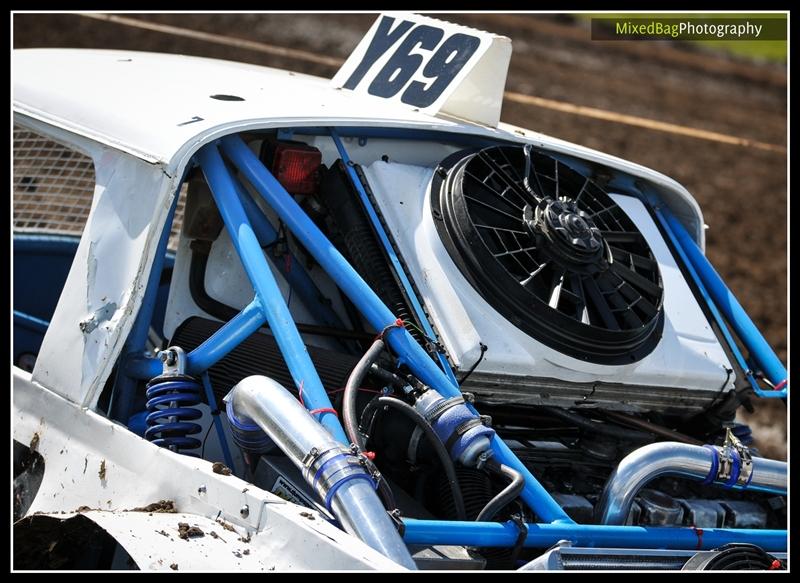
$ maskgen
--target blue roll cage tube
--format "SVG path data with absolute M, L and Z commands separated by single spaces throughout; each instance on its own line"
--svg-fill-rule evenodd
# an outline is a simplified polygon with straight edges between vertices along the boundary
M 304 305 L 322 325 L 334 328 L 343 328 L 343 322 L 332 309 L 324 296 L 298 260 L 294 256 L 287 248 L 286 253 L 289 260 L 289 265 L 273 254 L 267 254 L 273 264 L 281 273 L 289 284 L 297 293 Z M 238 181 L 234 181 L 234 185 L 247 217 L 255 233 L 260 245 L 264 247 L 274 244 L 278 240 L 279 234 L 266 217 L 247 191 Z
M 238 136 L 232 135 L 203 147 L 197 155 L 224 221 L 256 292 L 256 297 L 244 310 L 188 355 L 187 366 L 190 373 L 201 373 L 221 359 L 268 320 L 292 374 L 300 371 L 299 384 L 304 381 L 304 404 L 308 409 L 329 407 L 330 403 L 269 269 L 237 194 L 236 179 L 230 175 L 217 149 L 219 143 L 228 157 L 376 330 L 386 329 L 385 338 L 400 359 L 408 365 L 422 381 L 449 397 L 461 395 L 459 389 L 402 327 L 389 327 L 396 322 L 395 317 Z M 575 524 L 500 438 L 495 436 L 491 442 L 496 458 L 522 472 L 526 483 L 521 497 L 545 523 L 528 525 L 525 546 L 544 547 L 567 537 L 577 544 L 647 548 L 712 548 L 728 542 L 750 542 L 776 552 L 786 549 L 786 530 L 704 529 L 702 534 L 692 527 L 642 527 Z M 470 523 L 406 519 L 406 542 L 476 545 L 481 546 L 513 546 L 520 534 L 516 523 Z M 161 367 L 156 359 L 129 359 L 124 371 L 131 376 L 145 379 L 160 373 Z M 321 420 L 341 442 L 348 442 L 336 416 L 324 413 Z M 266 308 L 263 299 L 271 302 Z
M 756 366 L 762 371 L 766 378 L 777 390 L 763 390 L 752 377 L 752 373 L 733 339 L 723 325 L 723 332 L 729 345 L 750 379 L 754 390 L 759 397 L 768 398 L 786 398 L 788 393 L 787 370 L 734 295 L 681 223 L 673 214 L 665 204 L 652 204 L 656 216 L 673 242 L 683 262 L 689 270 L 715 316 L 721 311 L 749 352 Z

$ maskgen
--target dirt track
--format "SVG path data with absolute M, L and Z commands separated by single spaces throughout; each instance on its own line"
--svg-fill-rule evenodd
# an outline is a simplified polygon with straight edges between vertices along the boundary
M 514 50 L 507 86 L 508 90 L 786 146 L 786 67 L 752 64 L 654 42 L 590 42 L 589 30 L 564 18 L 532 15 L 460 15 L 441 17 L 512 37 Z M 708 256 L 785 363 L 787 356 L 787 179 L 785 154 L 727 145 L 649 130 L 508 102 L 503 107 L 503 121 L 562 138 L 652 167 L 679 181 L 696 197 L 706 217 Z M 256 63 L 330 77 L 334 71 L 332 67 L 257 53 L 70 15 L 14 15 L 14 47 L 21 48 L 41 46 L 115 48 L 190 54 Z M 136 18 L 345 58 L 373 21 L 375 15 L 129 15 Z M 786 456 L 785 406 L 775 402 L 759 405 L 759 414 L 751 421 L 755 434 L 772 432 L 771 440 L 761 443 L 763 453 L 779 457 Z

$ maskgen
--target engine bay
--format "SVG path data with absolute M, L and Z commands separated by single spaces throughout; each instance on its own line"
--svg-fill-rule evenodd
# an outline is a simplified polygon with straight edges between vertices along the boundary
M 626 181 L 596 167 L 589 176 L 580 163 L 526 146 L 473 145 L 344 137 L 340 143 L 354 158 L 345 160 L 329 136 L 271 134 L 250 136 L 249 146 L 397 318 L 397 323 L 461 389 L 465 399 L 446 398 L 422 380 L 382 342 L 389 329 L 375 330 L 274 212 L 257 196 L 240 196 L 251 217 L 262 213 L 259 243 L 333 407 L 353 443 L 366 455 L 379 478 L 381 498 L 398 519 L 545 522 L 519 500 L 521 474 L 486 456 L 484 446 L 496 433 L 550 494 L 567 516 L 579 524 L 601 524 L 607 508 L 602 493 L 623 458 L 644 447 L 668 441 L 691 445 L 751 444 L 750 428 L 733 420 L 738 406 L 749 406 L 743 376 L 650 212 L 637 197 L 618 186 Z M 167 346 L 176 346 L 188 353 L 208 340 L 252 301 L 252 285 L 202 175 L 189 176 L 185 220 L 177 252 L 164 325 Z M 786 496 L 720 488 L 666 475 L 640 489 L 620 524 L 709 528 L 784 528 L 786 519 Z M 257 374 L 273 379 L 303 401 L 271 330 L 264 326 L 207 371 L 219 407 L 241 380 Z M 299 471 L 273 443 L 242 449 L 232 459 L 254 485 L 325 513 L 326 509 Z M 429 568 L 513 568 L 538 556 L 546 549 L 455 546 L 428 558 Z M 221 458 L 209 425 L 205 426 L 204 458 Z M 422 545 L 414 556 L 419 565 L 434 547 Z M 291 169 L 293 153 L 305 168 Z M 439 430 L 446 413 L 456 417 Z M 584 207 L 574 201 L 583 196 L 592 202 Z M 468 165 L 480 162 L 484 176 Z M 493 234 L 483 239 L 475 225 Z M 542 283 L 528 286 L 540 274 Z

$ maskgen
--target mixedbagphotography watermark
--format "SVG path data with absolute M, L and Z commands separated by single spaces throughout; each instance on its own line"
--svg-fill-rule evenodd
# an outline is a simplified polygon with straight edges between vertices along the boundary
M 591 19 L 591 39 L 596 40 L 688 40 L 692 41 L 715 40 L 787 40 L 787 20 L 783 18 L 707 18 L 647 18 L 603 17 Z

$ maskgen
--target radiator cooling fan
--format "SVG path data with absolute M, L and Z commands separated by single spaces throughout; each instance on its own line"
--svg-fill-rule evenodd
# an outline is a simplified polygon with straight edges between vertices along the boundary
M 497 146 L 454 154 L 443 161 L 432 184 L 432 212 L 439 234 L 455 264 L 487 303 L 520 329 L 549 347 L 576 358 L 600 364 L 622 364 L 634 362 L 649 354 L 658 342 L 663 326 L 663 289 L 659 267 L 643 235 L 626 214 L 599 185 L 562 162 L 529 147 Z

